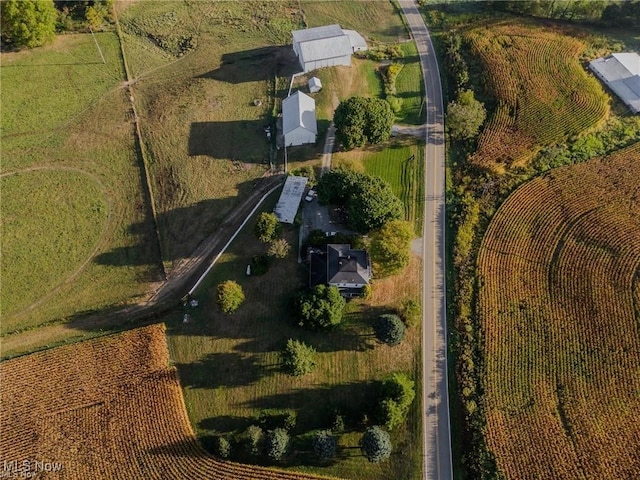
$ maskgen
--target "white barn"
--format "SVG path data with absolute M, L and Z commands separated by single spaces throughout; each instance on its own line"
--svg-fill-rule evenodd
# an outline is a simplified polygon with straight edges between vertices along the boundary
M 316 142 L 317 130 L 317 125 L 315 111 L 315 100 L 309 96 L 300 91 L 296 91 L 294 94 L 284 99 L 282 103 L 283 119 L 283 127 L 284 145 L 285 147 L 302 145 Z
M 293 48 L 305 73 L 320 68 L 340 65 L 350 66 L 352 52 L 367 49 L 365 39 L 353 30 L 343 30 L 338 24 L 293 31 Z
M 596 59 L 590 62 L 589 67 L 603 83 L 613 91 L 630 109 L 635 114 L 640 113 L 640 56 L 636 53 L 615 53 L 605 57 Z

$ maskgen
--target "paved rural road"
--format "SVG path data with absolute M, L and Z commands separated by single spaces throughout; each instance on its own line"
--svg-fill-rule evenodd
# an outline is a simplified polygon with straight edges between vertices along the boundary
M 413 0 L 398 0 L 416 43 L 422 67 L 426 96 L 425 193 L 423 244 L 423 396 L 424 478 L 431 480 L 447 480 L 453 477 L 450 430 L 447 370 L 447 339 L 445 281 L 445 205 L 444 190 L 445 182 L 444 119 L 442 93 L 437 60 L 428 30 Z

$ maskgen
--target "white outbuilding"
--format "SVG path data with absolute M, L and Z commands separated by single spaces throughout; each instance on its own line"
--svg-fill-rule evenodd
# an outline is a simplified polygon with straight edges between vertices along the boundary
M 294 222 L 308 179 L 305 177 L 289 175 L 286 180 L 278 202 L 274 209 L 274 213 L 280 222 L 292 224 Z
M 640 113 L 640 55 L 637 53 L 615 53 L 605 57 L 599 58 L 590 62 L 589 67 L 603 83 L 613 91 L 630 109 L 635 114 Z
M 318 92 L 322 89 L 322 85 L 321 80 L 317 77 L 312 77 L 308 82 L 308 86 L 310 93 L 314 93 Z
M 363 37 L 353 30 L 343 30 L 339 25 L 335 24 L 293 31 L 293 48 L 305 73 L 320 68 L 342 65 L 350 66 L 352 53 L 366 48 L 366 43 Z
M 286 147 L 302 145 L 316 142 L 317 132 L 317 124 L 315 112 L 315 103 L 314 99 L 300 91 L 296 91 L 294 94 L 284 99 L 282 103 L 283 119 L 283 126 L 284 146 Z

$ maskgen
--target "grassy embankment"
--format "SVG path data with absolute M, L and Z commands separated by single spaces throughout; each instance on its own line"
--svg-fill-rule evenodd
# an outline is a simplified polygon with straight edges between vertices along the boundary
M 147 210 L 142 189 L 140 165 L 136 154 L 128 102 L 120 87 L 124 77 L 117 37 L 109 32 L 95 34 L 107 62 L 103 65 L 91 35 L 76 34 L 57 37 L 52 45 L 28 51 L 2 53 L 2 134 L 3 154 L 2 177 L 2 220 L 3 258 L 1 275 L 2 335 L 36 328 L 44 323 L 63 322 L 82 311 L 100 309 L 125 302 L 144 293 L 149 282 L 158 279 L 158 254 L 146 244 L 153 231 L 146 214 Z M 66 331 L 61 338 L 85 334 L 81 329 Z M 48 339 L 36 342 L 44 346 Z

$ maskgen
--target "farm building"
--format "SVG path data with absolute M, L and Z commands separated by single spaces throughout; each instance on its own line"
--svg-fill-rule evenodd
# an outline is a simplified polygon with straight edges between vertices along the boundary
M 319 92 L 322 88 L 322 84 L 320 79 L 316 77 L 312 77 L 308 82 L 308 86 L 310 93 L 314 93 Z
M 596 59 L 590 62 L 589 67 L 596 75 L 602 81 L 629 107 L 632 112 L 636 114 L 640 112 L 640 56 L 636 53 L 615 53 L 605 57 Z
M 363 37 L 354 30 L 342 30 L 338 24 L 293 31 L 293 48 L 305 73 L 320 68 L 340 65 L 351 66 L 351 56 L 355 51 L 366 50 L 367 46 Z
M 274 208 L 274 212 L 279 221 L 285 223 L 293 223 L 307 183 L 307 178 L 298 176 L 288 176 L 286 180 L 278 202 Z
M 315 143 L 317 132 L 317 125 L 315 113 L 315 100 L 300 91 L 296 92 L 282 101 L 282 109 L 284 145 L 287 147 Z
M 346 297 L 360 296 L 364 287 L 371 281 L 371 265 L 369 257 L 365 250 L 353 250 L 349 244 L 330 244 L 326 246 L 326 251 L 311 251 L 310 256 L 310 287 L 322 284 L 326 284 L 337 287 L 342 295 Z

